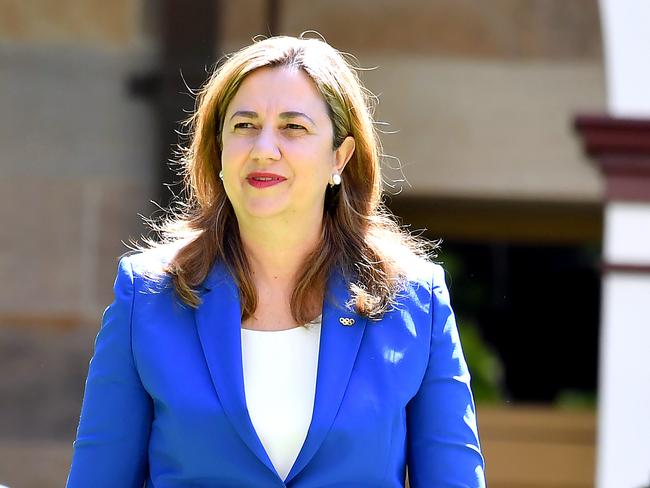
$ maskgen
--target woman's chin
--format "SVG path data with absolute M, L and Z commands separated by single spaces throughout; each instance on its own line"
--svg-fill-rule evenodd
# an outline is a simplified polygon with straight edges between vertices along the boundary
M 250 218 L 257 219 L 268 219 L 281 216 L 287 209 L 285 205 L 275 205 L 266 203 L 268 204 L 247 205 L 245 209 L 246 213 Z

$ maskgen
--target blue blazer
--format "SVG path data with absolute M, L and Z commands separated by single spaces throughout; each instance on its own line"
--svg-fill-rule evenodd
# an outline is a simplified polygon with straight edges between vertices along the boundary
M 240 304 L 237 286 L 224 264 L 217 261 L 200 290 L 202 304 L 195 310 L 180 303 L 170 286 L 154 285 L 145 277 L 153 265 L 150 251 L 121 258 L 114 288 L 115 300 L 105 311 L 90 364 L 67 486 L 73 488 L 284 487 L 403 487 L 407 464 L 410 487 L 484 487 L 484 463 L 480 448 L 469 374 L 465 363 L 442 267 L 428 262 L 418 267 L 394 309 L 377 321 L 367 320 L 345 305 L 350 297 L 348 286 L 338 271 L 329 276 L 323 310 L 314 409 L 306 439 L 286 480 L 281 480 L 257 435 L 247 411 L 242 371 Z

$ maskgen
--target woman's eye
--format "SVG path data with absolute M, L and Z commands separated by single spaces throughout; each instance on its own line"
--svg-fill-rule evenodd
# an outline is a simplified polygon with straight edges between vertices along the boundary
M 236 123 L 234 126 L 235 129 L 249 129 L 254 128 L 254 125 L 252 123 L 248 122 L 239 122 L 241 123 Z
M 299 124 L 292 124 L 290 123 L 286 125 L 287 130 L 288 129 L 295 130 L 306 130 L 305 127 Z

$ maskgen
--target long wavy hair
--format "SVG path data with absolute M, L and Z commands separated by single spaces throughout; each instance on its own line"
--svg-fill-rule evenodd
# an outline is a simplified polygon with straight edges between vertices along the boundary
M 347 57 L 320 39 L 277 36 L 256 42 L 223 59 L 196 94 L 196 109 L 184 123 L 187 141 L 181 145 L 177 160 L 184 183 L 183 199 L 177 201 L 164 218 L 150 223 L 157 234 L 157 239 L 145 239 L 146 248 L 174 247 L 175 251 L 162 270 L 172 280 L 175 291 L 183 302 L 192 307 L 201 305 L 198 289 L 217 260 L 223 260 L 238 285 L 243 320 L 253 315 L 257 307 L 258 297 L 248 260 L 244 252 L 234 211 L 218 175 L 221 169 L 221 136 L 226 110 L 242 82 L 250 73 L 263 67 L 289 67 L 301 69 L 312 79 L 327 105 L 334 132 L 332 145 L 335 150 L 348 135 L 355 139 L 355 150 L 342 175 L 342 184 L 325 190 L 321 242 L 305 259 L 296 278 L 290 305 L 293 318 L 300 325 L 312 319 L 308 305 L 322 300 L 328 276 L 337 267 L 350 285 L 351 303 L 358 313 L 372 319 L 379 318 L 396 303 L 396 297 L 412 266 L 433 255 L 438 245 L 416 237 L 401 228 L 382 202 L 381 147 L 373 119 L 375 99 L 359 80 L 357 70 Z

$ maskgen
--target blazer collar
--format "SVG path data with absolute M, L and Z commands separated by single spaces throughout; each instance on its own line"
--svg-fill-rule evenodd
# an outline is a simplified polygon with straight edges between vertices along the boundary
M 241 348 L 241 311 L 238 289 L 232 276 L 223 262 L 217 261 L 204 283 L 203 302 L 196 311 L 196 321 L 199 337 L 216 392 L 228 418 L 239 435 L 249 448 L 272 472 L 277 473 L 255 430 L 246 407 Z M 359 315 L 346 305 L 350 297 L 348 285 L 339 271 L 333 271 L 328 279 L 322 313 L 321 333 L 313 414 L 306 438 L 293 466 L 284 482 L 288 483 L 307 465 L 324 440 L 332 425 L 345 393 L 366 325 L 366 318 Z M 354 325 L 343 326 L 340 319 L 354 319 Z

